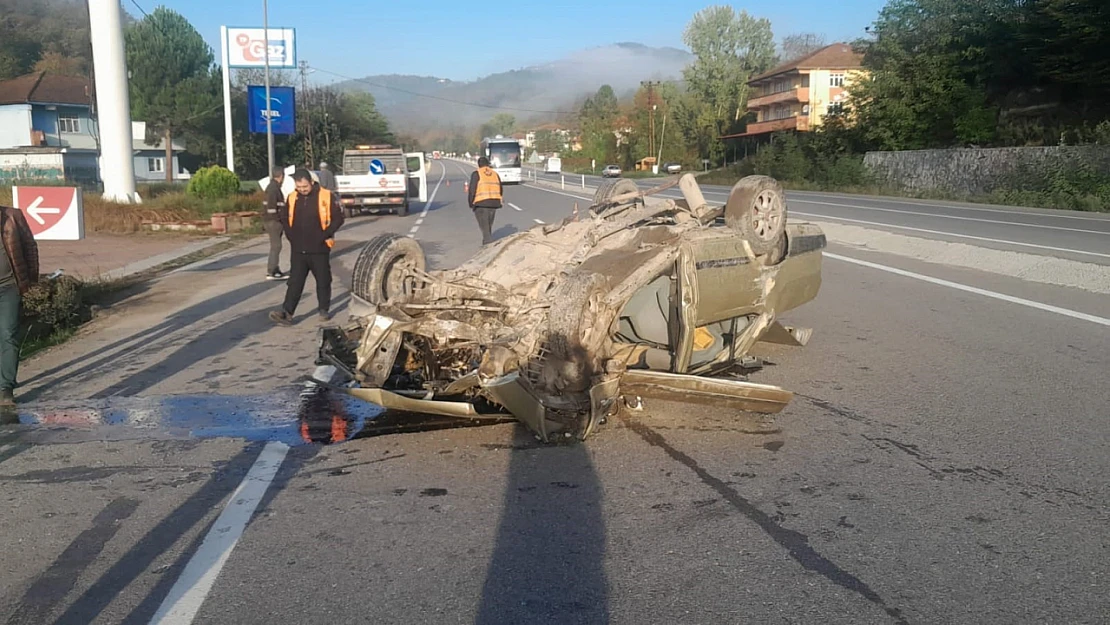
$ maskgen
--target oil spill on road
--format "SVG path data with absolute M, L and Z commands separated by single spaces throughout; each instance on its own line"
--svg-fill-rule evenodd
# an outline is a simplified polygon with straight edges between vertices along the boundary
M 14 427 L 0 427 L 16 439 L 31 440 L 36 443 L 147 439 L 162 440 L 186 440 L 228 438 L 267 442 L 276 441 L 293 446 L 312 444 L 333 444 L 370 436 L 488 425 L 499 421 L 462 419 L 386 411 L 381 407 L 315 385 L 302 389 L 285 389 L 264 395 L 180 395 L 113 397 L 65 402 L 38 402 L 20 406 L 17 417 L 11 415 L 6 423 Z

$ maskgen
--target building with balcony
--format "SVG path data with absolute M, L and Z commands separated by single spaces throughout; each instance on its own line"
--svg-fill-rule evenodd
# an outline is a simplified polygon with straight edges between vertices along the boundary
M 765 135 L 776 132 L 792 130 L 801 132 L 810 131 L 820 126 L 825 116 L 843 106 L 848 97 L 847 88 L 862 72 L 862 55 L 855 53 L 847 43 L 836 43 L 796 60 L 786 63 L 753 78 L 748 83 L 750 90 L 748 109 L 756 118 L 747 125 L 745 132 L 720 138 L 727 139 Z
M 37 72 L 0 82 L 0 182 L 9 183 L 20 180 L 54 180 L 85 185 L 96 185 L 99 181 L 99 130 L 94 110 L 95 98 L 94 87 L 87 78 Z M 136 181 L 163 182 L 166 178 L 166 155 L 164 138 L 154 145 L 147 145 L 145 122 L 133 122 L 133 153 Z M 177 154 L 186 148 L 175 140 L 173 144 L 174 155 L 170 166 L 174 168 L 176 181 L 188 179 L 190 173 L 180 168 Z

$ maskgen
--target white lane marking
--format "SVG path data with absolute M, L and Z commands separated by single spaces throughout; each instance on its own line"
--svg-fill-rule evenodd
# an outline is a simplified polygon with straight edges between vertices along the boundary
M 577 199 L 586 200 L 592 201 L 592 198 L 587 197 L 563 192 L 547 188 L 543 186 L 534 186 L 530 188 L 554 194 L 561 195 Z
M 906 277 L 995 299 L 1065 316 L 1106 326 L 1110 326 L 1110 319 L 1021 298 L 945 280 L 892 267 L 828 252 L 824 252 L 822 256 L 875 269 Z
M 1110 236 L 1110 232 L 1081 229 L 1019 222 L 1013 222 L 933 213 L 886 208 L 862 206 L 858 205 L 797 199 L 793 201 L 798 203 L 852 208 L 862 210 L 896 213 L 898 214 L 923 216 L 947 219 L 969 221 L 1003 225 L 1075 232 Z
M 508 203 L 508 206 L 519 212 L 523 210 L 520 207 L 513 203 Z
M 424 207 L 414 225 L 410 230 L 408 236 L 414 238 L 420 227 L 424 221 L 446 176 L 447 166 L 441 163 L 440 164 L 442 171 L 441 176 L 432 192 L 425 203 Z
M 1068 219 L 1108 223 L 1110 219 L 1105 218 L 1057 214 L 1022 210 L 991 208 L 953 205 L 949 204 L 940 204 L 872 196 L 860 196 L 861 199 L 914 206 L 945 208 L 969 211 L 999 213 L 1013 215 L 1021 215 L 1059 219 Z M 787 193 L 800 196 L 833 197 L 839 199 L 853 199 L 833 194 L 822 194 L 815 192 L 792 191 Z
M 828 219 L 834 221 L 842 221 L 867 225 L 880 226 L 925 233 L 997 243 L 1047 250 L 1072 253 L 1106 258 L 1110 258 L 1109 254 L 1034 244 L 984 237 L 911 227 L 879 222 L 866 221 L 840 217 L 807 213 L 791 210 L 791 214 L 820 219 Z
M 534 218 L 533 221 L 538 224 L 542 225 L 546 223 L 545 222 L 537 218 Z
M 262 499 L 280 468 L 290 448 L 286 444 L 274 441 L 267 443 L 241 483 L 231 495 L 224 509 L 151 620 L 151 625 L 189 625 L 193 621 Z M 330 381 L 337 372 L 333 366 L 321 365 L 313 373 L 314 378 L 321 381 Z
M 244 479 L 230 497 L 226 506 L 151 621 L 152 625 L 187 625 L 192 622 L 214 584 L 282 463 L 289 449 L 286 444 L 274 441 L 267 443 Z

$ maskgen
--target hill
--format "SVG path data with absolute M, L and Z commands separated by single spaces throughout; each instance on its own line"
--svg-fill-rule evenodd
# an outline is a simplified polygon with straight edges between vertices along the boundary
M 551 111 L 574 111 L 585 96 L 594 92 L 603 84 L 610 84 L 620 97 L 633 92 L 643 80 L 678 80 L 682 70 L 692 59 L 692 55 L 676 48 L 655 48 L 636 43 L 618 43 L 579 51 L 560 59 L 534 66 L 493 74 L 477 80 L 462 82 L 427 76 L 395 75 L 379 75 L 337 84 L 338 89 L 369 92 L 375 96 L 380 111 L 390 120 L 391 126 L 402 132 L 417 133 L 435 129 L 452 129 L 478 126 L 498 112 L 508 112 L 521 121 L 551 119 L 557 116 Z

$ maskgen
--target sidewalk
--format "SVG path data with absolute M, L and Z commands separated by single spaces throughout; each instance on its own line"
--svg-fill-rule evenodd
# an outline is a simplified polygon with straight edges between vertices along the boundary
M 227 241 L 229 237 L 194 236 L 174 234 L 140 233 L 129 235 L 103 234 L 88 234 L 82 241 L 37 241 L 40 254 L 40 273 L 49 274 L 60 269 L 66 274 L 88 280 L 98 278 L 113 279 L 148 269 Z

